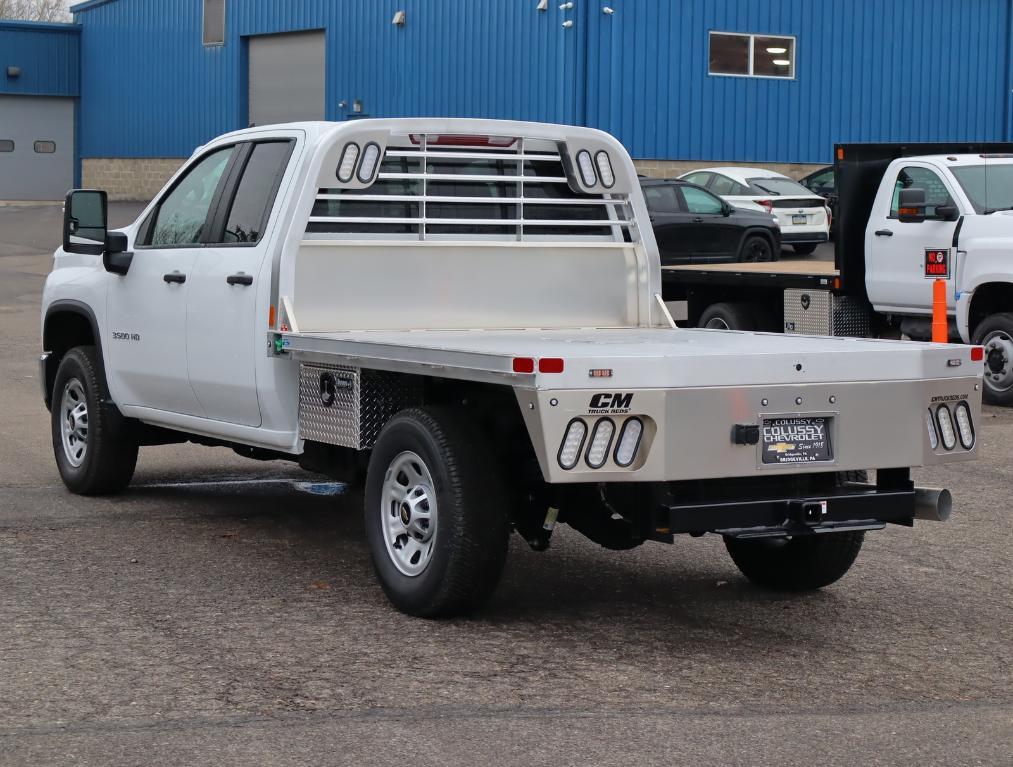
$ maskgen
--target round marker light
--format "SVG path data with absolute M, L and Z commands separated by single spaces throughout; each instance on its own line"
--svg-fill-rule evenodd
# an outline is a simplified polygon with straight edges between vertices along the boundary
M 587 425 L 582 419 L 573 419 L 568 425 L 557 458 L 559 465 L 566 470 L 572 469 L 576 464 L 587 434 Z
M 357 144 L 349 143 L 344 148 L 337 172 L 338 180 L 342 182 L 348 182 L 352 180 L 355 170 L 356 163 L 360 154 L 360 150 Z
M 586 187 L 593 187 L 596 183 L 596 177 L 594 167 L 590 153 L 586 150 L 583 150 L 578 153 L 577 158 L 580 174 L 583 182 Z
M 960 443 L 967 450 L 973 449 L 975 441 L 975 435 L 969 405 L 965 402 L 960 402 L 955 409 L 955 416 Z
M 615 423 L 610 418 L 603 418 L 598 420 L 595 425 L 585 459 L 589 467 L 597 470 L 603 466 L 608 456 L 615 430 Z
M 935 450 L 938 448 L 939 442 L 935 424 L 930 407 L 926 412 L 926 422 L 931 450 Z
M 617 465 L 624 468 L 629 466 L 633 463 L 643 435 L 643 422 L 638 418 L 634 417 L 626 420 L 621 429 L 614 456 L 614 460 Z
M 598 172 L 598 176 L 602 184 L 607 188 L 611 188 L 615 182 L 615 177 L 608 153 L 603 150 L 598 152 L 595 156 Z
M 950 409 L 945 405 L 941 405 L 936 412 L 936 418 L 943 446 L 947 450 L 952 450 L 956 444 L 956 437 L 952 415 Z
M 372 142 L 367 144 L 363 153 L 357 176 L 359 181 L 363 183 L 369 183 L 373 178 L 378 162 L 380 154 L 380 149 L 377 144 Z

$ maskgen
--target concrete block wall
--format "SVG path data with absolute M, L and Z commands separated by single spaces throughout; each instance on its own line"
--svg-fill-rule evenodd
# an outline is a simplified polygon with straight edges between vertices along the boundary
M 781 173 L 795 179 L 801 178 L 825 166 L 818 164 L 788 163 L 766 163 L 762 164 L 742 163 L 726 163 L 719 161 L 681 161 L 659 160 L 633 160 L 639 173 L 646 176 L 660 178 L 674 178 L 693 170 L 701 168 L 722 166 L 753 167 L 761 168 Z
M 82 186 L 86 188 L 102 189 L 107 191 L 111 200 L 147 201 L 154 197 L 172 175 L 184 162 L 186 158 L 82 158 L 81 168 Z

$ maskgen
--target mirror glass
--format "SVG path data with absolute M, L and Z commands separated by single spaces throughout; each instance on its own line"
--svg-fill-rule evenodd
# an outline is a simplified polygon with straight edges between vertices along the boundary
M 104 247 L 106 234 L 106 214 L 105 195 L 100 191 L 80 190 L 71 194 L 68 199 L 67 224 L 70 243 L 80 245 L 99 245 Z

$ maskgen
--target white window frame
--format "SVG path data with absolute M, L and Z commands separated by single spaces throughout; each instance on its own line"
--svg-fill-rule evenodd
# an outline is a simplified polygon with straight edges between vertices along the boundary
M 733 32 L 720 30 L 708 30 L 708 76 L 717 77 L 731 77 L 782 80 L 796 80 L 797 49 L 797 36 L 778 34 Z M 748 73 L 731 73 L 711 72 L 710 67 L 710 54 L 711 44 L 713 36 L 749 37 Z M 791 48 L 792 54 L 791 58 L 790 75 L 762 75 L 754 74 L 754 55 L 756 38 L 765 38 L 791 41 Z

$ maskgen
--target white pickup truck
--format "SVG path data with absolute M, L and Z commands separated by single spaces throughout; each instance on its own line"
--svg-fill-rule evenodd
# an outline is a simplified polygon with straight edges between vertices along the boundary
M 44 288 L 41 375 L 57 465 L 67 487 L 78 494 L 114 493 L 129 484 L 140 445 L 187 441 L 228 446 L 251 458 L 293 460 L 312 471 L 365 481 L 365 526 L 378 579 L 395 606 L 416 616 L 450 615 L 477 607 L 492 593 L 504 565 L 511 529 L 539 550 L 546 547 L 555 524 L 563 521 L 605 547 L 622 549 L 683 534 L 720 533 L 739 569 L 760 586 L 802 590 L 826 586 L 850 569 L 867 530 L 949 516 L 949 493 L 913 487 L 908 469 L 975 458 L 981 394 L 980 348 L 676 328 L 662 301 L 659 257 L 633 164 L 619 142 L 587 128 L 499 121 L 419 119 L 281 125 L 230 133 L 199 148 L 131 227 L 107 233 L 104 192 L 76 189 L 66 199 L 64 241 Z
M 1013 405 L 1013 144 L 842 144 L 835 147 L 836 217 L 835 263 L 807 259 L 743 265 L 682 265 L 664 268 L 665 299 L 687 302 L 687 318 L 691 324 L 734 329 L 782 329 L 787 333 L 891 337 L 903 335 L 918 340 L 930 339 L 934 279 L 945 279 L 951 339 L 984 347 L 984 397 L 994 404 Z

